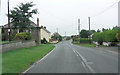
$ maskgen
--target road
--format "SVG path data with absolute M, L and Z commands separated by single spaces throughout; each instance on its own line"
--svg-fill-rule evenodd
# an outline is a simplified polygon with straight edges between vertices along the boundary
M 70 39 L 70 41 L 66 41 L 60 42 L 60 43 L 56 45 L 55 49 L 41 60 L 36 63 L 38 64 L 35 64 L 26 71 L 28 73 L 118 73 L 118 56 L 117 52 L 113 52 L 112 50 L 105 50 L 105 48 L 91 48 L 83 47 L 75 45 L 72 44 Z M 118 48 L 113 48 L 116 49 Z

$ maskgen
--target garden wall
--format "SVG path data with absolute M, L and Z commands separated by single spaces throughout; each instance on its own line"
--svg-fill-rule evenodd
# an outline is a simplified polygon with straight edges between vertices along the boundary
M 17 41 L 6 43 L 4 43 L 0 44 L 1 47 L 2 45 L 2 52 L 5 52 L 18 49 L 21 48 L 25 48 L 33 46 L 37 46 L 36 45 L 35 41 L 31 40 L 32 41 L 23 41 L 25 42 L 21 41 Z M 1 50 L 0 52 L 1 54 Z

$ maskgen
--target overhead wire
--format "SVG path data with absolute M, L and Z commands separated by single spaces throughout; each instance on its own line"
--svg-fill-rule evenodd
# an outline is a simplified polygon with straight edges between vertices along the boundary
M 96 17 L 104 13 L 110 9 L 118 3 L 120 1 L 116 2 L 111 5 L 102 11 L 95 15 L 91 16 L 91 18 Z

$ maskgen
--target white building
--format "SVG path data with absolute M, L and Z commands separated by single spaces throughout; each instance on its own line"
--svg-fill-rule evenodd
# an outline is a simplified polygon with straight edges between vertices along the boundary
M 40 36 L 42 41 L 44 38 L 48 41 L 46 42 L 50 42 L 51 37 L 51 33 L 46 29 L 46 27 L 41 26 L 40 29 Z

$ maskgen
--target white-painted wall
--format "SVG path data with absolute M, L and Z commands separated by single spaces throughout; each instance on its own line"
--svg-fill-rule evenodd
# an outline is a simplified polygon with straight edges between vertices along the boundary
M 44 38 L 49 42 L 50 42 L 51 36 L 52 35 L 44 30 L 45 29 L 40 29 L 40 31 L 41 37 L 40 35 L 42 41 L 43 39 Z
M 2 39 L 2 29 L 0 27 L 0 42 Z

